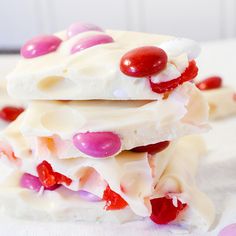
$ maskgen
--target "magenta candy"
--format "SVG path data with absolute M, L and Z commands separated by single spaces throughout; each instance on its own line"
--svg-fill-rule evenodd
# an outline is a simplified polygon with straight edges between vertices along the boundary
M 77 22 L 69 26 L 68 30 L 67 31 L 67 37 L 70 38 L 80 33 L 88 31 L 102 31 L 100 32 L 104 31 L 99 27 L 95 25 L 89 23 Z
M 78 192 L 80 197 L 81 198 L 86 201 L 93 202 L 98 202 L 103 200 L 99 197 L 87 191 L 83 190 L 79 190 Z
M 108 157 L 113 155 L 117 153 L 120 150 L 121 146 L 121 141 L 118 135 L 115 134 L 111 132 L 89 132 L 85 133 L 79 133 L 75 135 L 74 134 L 73 140 L 74 146 L 82 152 L 90 156 L 98 158 Z
M 52 35 L 47 35 L 43 36 L 39 36 L 32 39 L 25 43 L 21 49 L 21 55 L 25 58 L 32 58 L 41 56 L 52 52 L 56 51 L 60 44 L 61 44 L 62 40 L 56 36 Z
M 111 43 L 114 42 L 113 38 L 107 35 L 94 35 L 84 38 L 82 38 L 76 42 L 76 44 L 72 47 L 71 52 L 71 54 L 81 51 L 87 48 L 95 46 L 101 44 Z
M 24 173 L 21 178 L 20 181 L 20 185 L 21 187 L 36 191 L 38 192 L 42 186 L 41 182 L 40 182 L 38 177 L 32 175 L 27 173 Z
M 41 187 L 43 186 L 40 181 L 39 178 L 33 175 L 26 173 L 24 173 L 21 178 L 20 181 L 20 185 L 21 187 L 36 191 L 36 192 L 40 191 Z M 44 190 L 47 190 L 52 191 L 56 189 L 61 185 L 58 184 L 49 188 L 45 188 L 44 186 Z
M 232 224 L 231 224 L 222 229 L 218 235 L 219 236 L 232 236 L 236 235 L 236 223 Z

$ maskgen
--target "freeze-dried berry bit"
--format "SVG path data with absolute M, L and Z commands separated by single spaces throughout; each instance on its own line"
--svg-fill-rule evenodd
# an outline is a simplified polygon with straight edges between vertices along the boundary
M 187 204 L 183 204 L 181 201 L 177 200 L 177 205 L 176 207 L 173 203 L 173 198 L 163 197 L 161 198 L 156 198 L 151 200 L 152 212 L 150 219 L 157 224 L 167 224 L 172 221 L 176 219 L 181 211 L 186 207 L 187 207 Z
M 169 141 L 162 141 L 164 142 L 154 143 L 156 144 L 151 144 L 144 146 L 134 147 L 136 148 L 131 149 L 131 151 L 136 152 L 147 152 L 149 154 L 153 155 L 157 153 L 162 151 L 168 147 L 170 143 Z
M 191 61 L 186 69 L 181 75 L 181 76 L 177 78 L 166 82 L 154 83 L 151 80 L 151 76 L 149 79 L 150 85 L 152 89 L 153 92 L 160 93 L 164 93 L 170 91 L 174 89 L 180 85 L 185 82 L 190 81 L 196 77 L 198 72 L 198 69 L 196 65 L 195 61 Z
M 24 110 L 25 109 L 21 107 L 7 106 L 5 107 L 3 107 L 0 111 L 0 118 L 5 121 L 10 122 L 14 121 Z
M 47 161 L 43 161 L 42 163 L 37 166 L 37 170 L 38 176 L 40 181 L 44 187 L 49 188 L 56 186 L 54 185 L 63 184 L 70 185 L 72 181 L 71 179 L 57 172 L 54 172 L 51 166 Z
M 108 184 L 104 192 L 103 196 L 103 200 L 106 201 L 105 209 L 108 210 L 117 210 L 125 208 L 128 204 L 120 195 L 111 190 Z

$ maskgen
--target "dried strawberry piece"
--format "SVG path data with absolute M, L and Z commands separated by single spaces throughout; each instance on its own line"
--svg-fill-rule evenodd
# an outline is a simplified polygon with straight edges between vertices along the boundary
M 14 121 L 24 110 L 25 109 L 21 107 L 7 106 L 5 107 L 3 107 L 0 111 L 0 118 L 8 122 Z
M 177 207 L 173 205 L 173 201 L 172 198 L 167 197 L 163 197 L 161 198 L 156 198 L 151 200 L 152 212 L 150 219 L 157 224 L 167 224 L 172 221 L 176 219 L 179 214 L 187 205 L 177 200 Z
M 181 84 L 185 82 L 189 81 L 193 79 L 197 76 L 198 72 L 198 69 L 196 65 L 196 63 L 193 59 L 193 61 L 189 62 L 189 66 L 186 69 L 181 75 L 181 76 L 175 79 L 165 82 L 157 83 L 153 83 L 151 80 L 151 76 L 149 79 L 150 85 L 153 91 L 157 93 L 164 93 L 172 90 L 179 86 Z
M 54 187 L 59 184 L 65 183 L 66 185 L 70 185 L 72 181 L 71 179 L 57 172 L 54 172 L 52 167 L 51 166 L 47 161 L 43 161 L 42 163 L 37 166 L 37 170 L 39 179 L 42 184 L 45 188 L 49 188 Z
M 209 77 L 198 83 L 195 85 L 201 90 L 207 90 L 219 88 L 222 86 L 222 78 L 218 76 L 211 76 L 213 77 Z
M 103 200 L 106 201 L 105 209 L 108 210 L 117 210 L 125 208 L 128 204 L 120 195 L 110 189 L 109 185 L 108 184 L 103 194 Z
M 149 154 L 153 155 L 157 153 L 162 151 L 168 147 L 170 143 L 169 141 L 162 141 L 164 142 L 154 143 L 156 144 L 151 144 L 144 146 L 134 147 L 136 148 L 131 149 L 131 151 L 136 152 L 147 152 Z
M 196 63 L 194 60 L 189 62 L 189 66 L 186 69 L 181 75 L 179 78 L 180 78 L 180 82 L 181 84 L 185 82 L 189 81 L 193 79 L 197 76 L 198 72 L 198 66 L 197 68 Z

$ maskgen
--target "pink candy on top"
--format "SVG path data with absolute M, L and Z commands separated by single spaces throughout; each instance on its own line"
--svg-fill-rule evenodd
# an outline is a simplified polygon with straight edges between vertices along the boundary
M 67 37 L 70 38 L 80 33 L 88 31 L 102 31 L 100 32 L 104 31 L 99 27 L 95 25 L 88 23 L 77 22 L 72 24 L 71 24 L 67 30 Z
M 21 55 L 25 58 L 33 58 L 41 56 L 52 52 L 56 51 L 60 44 L 61 44 L 62 40 L 56 36 L 52 35 L 47 35 L 43 36 L 39 36 L 32 39 L 25 43 L 21 49 Z
M 103 158 L 111 156 L 115 154 L 120 150 L 121 146 L 121 141 L 118 135 L 114 133 L 110 132 L 88 132 L 84 133 L 79 133 L 73 136 L 73 142 L 74 146 L 82 152 L 92 157 L 99 158 Z
M 77 52 L 79 52 L 87 48 L 95 46 L 101 44 L 111 43 L 114 42 L 113 38 L 108 35 L 94 35 L 83 38 L 82 38 L 76 42 L 74 46 L 71 49 L 71 54 L 73 54 Z

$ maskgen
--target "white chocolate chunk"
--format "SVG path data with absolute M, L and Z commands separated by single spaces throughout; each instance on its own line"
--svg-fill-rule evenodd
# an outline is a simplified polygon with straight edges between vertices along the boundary
M 8 75 L 8 92 L 13 97 L 25 99 L 50 100 L 89 100 L 94 99 L 117 100 L 125 100 L 129 99 L 134 100 L 160 100 L 163 95 L 152 91 L 149 82 L 147 78 L 137 78 L 127 76 L 120 71 L 120 60 L 125 53 L 135 48 L 145 46 L 155 46 L 163 48 L 166 52 L 168 57 L 168 64 L 173 63 L 174 70 L 168 67 L 158 80 L 161 81 L 168 81 L 181 74 L 186 68 L 191 60 L 195 58 L 199 52 L 199 46 L 191 40 L 183 39 L 178 39 L 168 36 L 150 34 L 134 32 L 118 31 L 107 30 L 105 33 L 92 31 L 84 32 L 67 40 L 65 32 L 61 32 L 57 35 L 64 40 L 59 47 L 57 51 L 39 57 L 28 59 L 22 58 L 13 72 Z M 91 47 L 77 53 L 70 54 L 71 49 L 78 40 L 92 35 L 105 34 L 109 35 L 114 39 L 113 43 L 102 44 Z

